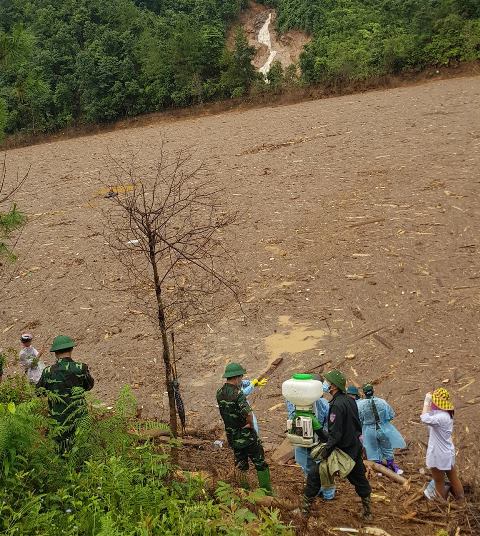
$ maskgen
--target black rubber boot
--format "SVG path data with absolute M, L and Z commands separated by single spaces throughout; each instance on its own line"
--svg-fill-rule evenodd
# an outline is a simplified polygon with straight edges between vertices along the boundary
M 363 514 L 362 516 L 365 521 L 371 521 L 373 517 L 372 515 L 371 508 L 371 498 L 369 494 L 367 497 L 363 497 L 361 498 L 363 509 Z
M 311 507 L 313 503 L 313 498 L 311 499 L 306 496 L 303 496 L 303 498 L 301 512 L 303 516 L 308 517 L 310 513 Z

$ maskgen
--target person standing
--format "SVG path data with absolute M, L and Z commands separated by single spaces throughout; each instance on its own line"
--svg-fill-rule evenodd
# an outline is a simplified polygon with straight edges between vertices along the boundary
M 332 396 L 330 403 L 328 418 L 328 432 L 325 445 L 321 450 L 320 461 L 327 460 L 331 453 L 337 448 L 351 457 L 355 464 L 352 470 L 346 477 L 355 488 L 356 493 L 361 498 L 363 509 L 363 519 L 372 520 L 371 507 L 371 488 L 366 475 L 366 471 L 362 457 L 362 446 L 360 439 L 362 431 L 356 401 L 346 395 L 346 377 L 338 370 L 334 369 L 324 374 L 324 391 L 329 392 Z M 321 486 L 320 473 L 316 465 L 309 472 L 304 492 L 304 514 L 308 513 L 315 498 L 319 493 Z
M 36 387 L 51 392 L 56 396 L 49 398 L 49 408 L 51 416 L 61 428 L 60 432 L 56 438 L 62 452 L 68 450 L 76 429 L 78 420 L 86 410 L 84 392 L 93 389 L 94 381 L 86 364 L 74 361 L 72 357 L 73 348 L 77 345 L 69 336 L 59 335 L 53 341 L 50 351 L 54 353 L 57 360 L 55 364 L 45 368 Z
M 246 475 L 249 468 L 249 459 L 255 467 L 260 487 L 265 490 L 268 494 L 272 494 L 269 467 L 265 460 L 264 450 L 260 439 L 254 427 L 253 412 L 247 401 L 242 389 L 242 379 L 246 371 L 239 363 L 231 363 L 226 366 L 223 376 L 226 380 L 225 384 L 217 391 L 216 397 L 221 417 L 224 423 L 228 444 L 234 450 L 235 466 L 240 472 L 240 480 L 243 487 L 249 487 Z
M 311 448 L 307 447 L 296 446 L 294 449 L 294 457 L 296 462 L 301 468 L 306 478 L 310 470 L 315 463 L 311 456 Z M 313 410 L 316 418 L 320 424 L 323 431 L 326 432 L 328 428 L 328 422 L 329 402 L 322 397 L 315 401 L 313 406 Z M 286 404 L 288 419 L 292 420 L 295 416 L 296 406 L 291 402 L 286 399 Z M 313 373 L 312 378 L 318 381 L 321 381 L 320 375 L 314 374 Z M 333 495 L 327 498 L 327 500 L 331 498 L 333 499 Z
M 429 438 L 426 459 L 426 465 L 431 470 L 433 479 L 424 491 L 427 498 L 432 499 L 436 497 L 446 499 L 450 489 L 457 500 L 464 500 L 464 490 L 455 465 L 455 449 L 452 441 L 454 408 L 449 392 L 444 388 L 438 388 L 432 393 L 426 393 L 424 404 L 420 420 L 429 427 Z M 450 487 L 445 485 L 445 477 L 449 477 Z
M 354 385 L 349 385 L 346 390 L 346 394 L 350 397 L 356 401 L 359 401 L 361 397 L 360 398 L 359 388 Z
M 365 399 L 357 401 L 359 414 L 362 427 L 363 445 L 365 449 L 367 459 L 382 464 L 385 459 L 387 468 L 398 474 L 403 474 L 403 472 L 394 461 L 394 449 L 399 448 L 405 448 L 406 445 L 403 437 L 391 421 L 395 417 L 395 413 L 391 406 L 383 399 L 374 396 L 374 387 L 370 384 L 365 384 L 362 389 L 365 395 Z
M 305 478 L 307 478 L 310 471 L 317 463 L 311 458 L 311 447 L 307 447 L 295 446 L 294 451 L 294 457 L 297 464 L 302 468 Z M 326 433 L 328 429 L 328 420 L 329 404 L 327 400 L 322 397 L 320 399 L 316 400 L 313 406 L 314 414 L 321 426 L 324 433 Z M 335 496 L 335 487 L 332 487 L 327 490 L 321 488 L 318 495 L 322 497 L 326 500 L 333 500 Z M 294 419 L 296 409 L 294 404 L 287 400 L 286 402 L 288 415 L 288 419 Z M 320 380 L 319 375 L 313 375 L 315 379 Z M 322 433 L 321 438 L 325 437 Z
M 20 340 L 22 347 L 19 353 L 19 362 L 24 369 L 28 379 L 31 384 L 36 385 L 40 379 L 40 378 L 45 367 L 45 365 L 39 358 L 41 354 L 36 348 L 32 346 L 33 335 L 29 333 L 23 333 L 20 338 Z
M 260 379 L 246 380 L 242 380 L 241 388 L 243 393 L 247 399 L 248 403 L 248 398 L 254 391 L 257 386 L 261 388 L 265 386 L 268 380 L 265 378 Z M 253 418 L 254 428 L 258 436 L 259 434 L 258 420 L 253 412 Z

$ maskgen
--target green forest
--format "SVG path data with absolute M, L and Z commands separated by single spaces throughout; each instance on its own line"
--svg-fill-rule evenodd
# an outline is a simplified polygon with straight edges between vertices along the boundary
M 0 134 L 50 132 L 74 125 L 107 122 L 144 113 L 244 95 L 264 84 L 251 65 L 254 51 L 241 30 L 237 31 L 234 46 L 226 48 L 227 32 L 247 4 L 247 0 L 0 0 Z M 273 70 L 271 78 L 276 87 L 289 83 L 337 85 L 403 71 L 478 59 L 480 55 L 480 1 L 470 0 L 265 0 L 278 11 L 278 26 L 281 31 L 296 28 L 307 31 L 312 37 L 300 59 L 300 80 L 293 76 L 284 77 L 278 64 Z
M 241 0 L 148 0 L 144 2 L 131 0 L 1 0 L 0 7 L 0 127 L 8 133 L 22 131 L 37 132 L 50 131 L 81 123 L 96 123 L 163 109 L 170 106 L 184 106 L 213 99 L 241 95 L 249 86 L 256 74 L 251 64 L 253 53 L 241 32 L 237 34 L 234 51 L 226 51 L 225 44 L 227 29 L 237 16 L 242 6 Z
M 300 28 L 310 33 L 313 37 L 301 57 L 300 64 L 304 83 L 321 83 L 335 85 L 355 80 L 364 80 L 388 74 L 396 74 L 406 70 L 418 70 L 430 66 L 448 65 L 453 62 L 472 61 L 480 59 L 480 2 L 476 0 L 274 0 L 271 4 L 278 8 L 278 27 L 283 31 L 294 28 Z

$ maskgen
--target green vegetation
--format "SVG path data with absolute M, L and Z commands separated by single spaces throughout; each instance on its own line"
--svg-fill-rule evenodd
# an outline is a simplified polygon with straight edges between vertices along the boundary
M 281 91 L 288 83 L 287 79 L 279 81 L 279 67 L 272 76 L 276 88 L 266 86 L 250 64 L 254 52 L 241 32 L 237 35 L 233 51 L 226 48 L 226 31 L 234 22 L 247 0 L 4 0 L 0 5 L 0 136 L 17 132 L 47 132 L 78 124 L 104 122 L 175 106 L 186 106 L 216 99 L 242 96 L 250 92 Z M 480 59 L 480 2 L 476 0 L 261 0 L 278 9 L 278 25 L 281 31 L 299 27 L 313 35 L 301 58 L 302 82 L 335 85 L 410 70 Z
M 448 65 L 452 62 L 469 61 L 480 59 L 480 2 L 476 0 L 274 0 L 273 4 L 278 8 L 278 25 L 282 31 L 293 28 L 300 28 L 312 34 L 312 41 L 307 45 L 300 62 L 304 81 L 308 83 L 319 83 L 334 85 L 357 80 L 366 80 L 370 78 L 430 66 Z
M 245 93 L 256 75 L 252 68 L 245 69 L 247 59 L 249 64 L 253 54 L 241 38 L 236 40 L 238 47 L 231 53 L 225 50 L 226 31 L 241 9 L 243 0 L 25 0 L 6 0 L 0 3 L 0 132 L 46 132 L 77 124 L 109 121 L 171 106 L 181 106 Z
M 0 385 L 0 533 L 5 536 L 59 536 L 80 536 L 226 535 L 235 536 L 261 534 L 267 536 L 294 534 L 279 520 L 278 512 L 253 507 L 261 493 L 255 492 L 241 500 L 227 483 L 219 483 L 216 491 L 209 491 L 201 478 L 184 473 L 181 482 L 175 479 L 177 474 L 166 453 L 158 450 L 150 443 L 139 443 L 132 431 L 161 426 L 157 423 L 141 423 L 135 420 L 136 402 L 128 388 L 123 388 L 113 411 L 102 410 L 102 405 L 93 406 L 78 428 L 73 448 L 65 458 L 58 455 L 45 400 L 36 396 L 34 390 L 23 377 L 7 379 Z

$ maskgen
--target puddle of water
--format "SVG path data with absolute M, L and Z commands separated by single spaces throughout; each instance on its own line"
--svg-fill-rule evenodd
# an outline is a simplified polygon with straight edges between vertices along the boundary
M 272 334 L 265 339 L 265 346 L 270 362 L 272 362 L 285 353 L 295 354 L 314 349 L 320 341 L 329 336 L 335 335 L 335 332 L 331 332 L 327 329 L 313 329 L 307 324 L 297 324 L 292 322 L 290 316 L 280 316 L 278 321 L 282 332 Z
M 272 49 L 270 32 L 269 29 L 272 17 L 272 13 L 269 13 L 268 17 L 264 24 L 260 30 L 258 36 L 258 42 L 267 46 L 269 52 L 269 56 L 267 60 L 263 66 L 258 71 L 263 74 L 265 78 L 266 77 L 270 69 L 272 63 L 277 55 L 277 51 Z

